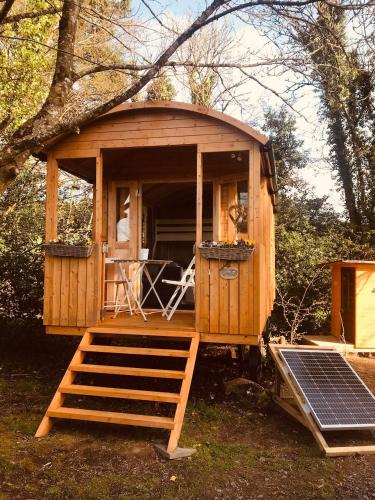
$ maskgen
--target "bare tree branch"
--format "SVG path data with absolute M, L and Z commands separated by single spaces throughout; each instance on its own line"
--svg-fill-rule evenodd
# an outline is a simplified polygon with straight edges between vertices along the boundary
M 28 19 L 33 19 L 38 18 L 44 16 L 56 14 L 62 11 L 62 7 L 51 7 L 51 8 L 38 11 L 34 11 L 21 13 L 6 17 L 2 22 L 0 16 L 0 24 L 4 25 L 7 24 L 17 23 L 23 20 Z
M 303 115 L 291 105 L 291 103 L 281 95 L 281 93 L 275 91 L 275 90 L 261 82 L 259 79 L 252 75 L 248 73 L 242 68 L 240 68 L 241 73 L 242 73 L 248 78 L 252 80 L 269 92 L 273 94 L 278 98 L 284 102 L 292 111 L 298 114 L 302 117 L 303 117 Z
M 165 25 L 157 14 L 155 13 L 146 0 L 141 0 L 142 4 L 147 8 L 152 15 L 155 20 L 165 29 L 171 31 L 173 31 L 174 34 L 177 34 L 177 32 L 173 30 L 172 30 Z
M 301 8 L 301 7 L 317 3 L 322 3 L 338 8 L 349 10 L 357 8 L 363 8 L 365 4 L 361 3 L 357 3 L 352 5 L 346 5 L 338 4 L 335 0 L 332 1 L 326 0 L 260 0 L 255 0 L 237 5 L 226 10 L 213 16 L 202 25 L 202 27 L 227 15 L 238 11 L 253 7 L 261 6 L 278 7 L 294 7 Z M 370 6 L 374 4 L 374 0 L 369 0 L 365 5 Z
M 5 152 L 0 159 L 0 185 L 16 175 L 19 167 L 32 152 L 37 150 L 49 139 L 60 133 L 66 133 L 75 129 L 88 120 L 106 112 L 115 106 L 129 99 L 143 89 L 151 79 L 155 77 L 168 60 L 185 41 L 190 38 L 217 9 L 224 4 L 226 0 L 214 0 L 195 20 L 186 30 L 181 33 L 157 59 L 152 67 L 136 82 L 124 91 L 105 103 L 88 110 L 73 120 L 66 122 L 61 122 L 56 115 L 58 107 L 63 104 L 67 91 L 71 89 L 73 80 L 72 57 L 68 54 L 74 52 L 74 42 L 80 5 L 80 1 L 65 0 L 59 30 L 58 53 L 56 68 L 49 95 L 44 105 L 38 114 L 20 127 L 13 135 L 10 140 L 11 145 L 6 146 Z M 39 133 L 34 133 L 37 127 Z
M 259 23 L 262 15 L 270 19 L 290 8 L 291 15 L 298 16 L 304 7 L 310 13 L 309 6 L 321 4 L 338 7 L 336 0 L 254 0 L 250 1 L 212 0 L 194 21 L 178 35 L 150 62 L 146 58 L 148 46 L 154 55 L 156 47 L 164 46 L 173 30 L 151 10 L 158 23 L 152 19 L 149 27 L 136 20 L 126 11 L 121 12 L 118 6 L 111 6 L 99 13 L 89 5 L 81 6 L 82 0 L 62 0 L 63 7 L 59 27 L 58 47 L 50 47 L 45 41 L 29 40 L 16 32 L 2 37 L 37 44 L 57 52 L 53 78 L 45 101 L 38 112 L 11 135 L 9 126 L 8 141 L 0 153 L 0 185 L 10 179 L 13 167 L 19 167 L 29 155 L 40 149 L 52 137 L 74 131 L 84 123 L 108 111 L 115 106 L 134 97 L 154 79 L 164 67 L 174 69 L 205 68 L 217 73 L 219 69 L 234 69 L 237 78 L 242 73 L 236 82 L 224 81 L 224 72 L 220 76 L 222 85 L 231 99 L 238 98 L 232 90 L 238 85 L 250 79 L 285 102 L 291 108 L 290 102 L 277 92 L 265 84 L 249 70 L 256 67 L 281 65 L 286 69 L 305 68 L 305 63 L 298 52 L 286 58 L 281 49 L 283 42 L 269 39 L 278 49 L 276 56 L 257 61 L 255 55 L 249 50 L 246 55 L 237 53 L 240 46 L 234 47 L 233 54 L 229 52 L 227 58 L 223 55 L 223 47 L 209 60 L 184 55 L 181 59 L 177 50 L 200 29 L 232 13 L 237 14 L 245 9 L 244 17 L 249 17 L 249 23 L 253 22 L 250 14 L 254 13 Z M 15 0 L 0 1 L 0 21 L 17 22 L 16 15 L 8 15 Z M 83 80 L 75 88 L 73 84 L 86 76 L 108 72 L 113 84 L 103 90 L 101 77 Z M 351 9 L 373 5 L 373 1 L 345 0 L 339 4 L 341 9 Z M 150 33 L 159 35 L 158 40 L 139 40 L 139 28 L 149 29 Z M 121 63 L 112 63 L 117 60 L 115 47 L 119 44 L 131 53 L 126 61 L 127 55 L 121 54 Z M 130 36 L 142 46 L 141 54 L 137 54 L 135 47 L 123 40 L 122 36 Z M 74 42 L 79 24 L 79 36 L 87 36 L 84 41 Z M 133 77 L 128 79 L 114 72 L 128 73 Z M 98 40 L 104 40 L 103 48 L 94 45 Z M 149 0 L 142 0 L 144 6 L 149 9 Z M 155 29 L 155 25 L 162 26 L 160 33 Z M 87 88 L 90 92 L 91 102 L 87 98 Z M 49 13 L 55 12 L 52 4 Z M 268 31 L 272 35 L 272 25 Z M 267 29 L 262 34 L 267 37 Z M 175 55 L 177 61 L 170 60 Z M 71 107 L 78 103 L 77 109 Z M 106 34 L 97 35 L 101 31 Z M 130 31 L 125 28 L 131 26 Z
M 12 7 L 15 1 L 16 0 L 5 0 L 4 4 L 1 9 L 0 12 L 0 23 L 1 25 Z
M 164 64 L 164 67 L 176 68 L 180 67 L 189 68 L 197 67 L 198 68 L 225 69 L 223 68 L 232 69 L 239 69 L 243 68 L 247 69 L 260 67 L 263 66 L 272 66 L 278 64 L 286 64 L 287 62 L 302 63 L 302 59 L 275 58 L 275 59 L 266 60 L 252 63 L 243 63 L 245 64 L 238 63 L 220 62 L 220 61 L 212 63 L 196 63 L 192 61 L 171 61 Z M 142 65 L 117 63 L 118 64 L 104 65 L 96 65 L 93 67 L 83 70 L 75 75 L 75 79 L 78 80 L 88 75 L 108 71 L 132 71 L 139 72 L 148 70 L 152 68 L 154 64 L 146 64 Z

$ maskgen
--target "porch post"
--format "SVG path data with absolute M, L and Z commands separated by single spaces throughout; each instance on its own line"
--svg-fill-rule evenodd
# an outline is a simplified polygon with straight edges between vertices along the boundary
M 197 195 L 196 208 L 196 245 L 200 244 L 202 240 L 202 226 L 203 204 L 203 177 L 202 158 L 202 154 L 199 145 L 197 147 L 197 184 L 196 191 Z
M 96 159 L 96 171 L 95 194 L 95 216 L 94 239 L 97 244 L 100 245 L 102 238 L 102 209 L 103 187 L 103 168 L 102 153 L 100 152 Z
M 260 271 L 260 258 L 262 250 L 260 239 L 260 179 L 261 175 L 260 168 L 260 152 L 258 144 L 252 143 L 249 153 L 249 219 L 248 224 L 249 238 L 255 240 L 255 248 L 253 256 L 250 260 L 250 271 L 252 279 L 250 283 L 250 290 L 249 297 L 250 301 L 249 308 L 252 319 L 251 323 L 252 327 L 251 331 L 252 335 L 261 335 L 261 315 L 260 296 L 261 290 L 260 286 L 261 282 Z
M 96 298 L 96 316 L 98 322 L 101 316 L 101 312 L 104 302 L 104 291 L 103 287 L 104 273 L 104 255 L 102 251 L 103 227 L 102 220 L 103 212 L 102 208 L 103 204 L 103 159 L 101 151 L 96 157 L 96 170 L 95 193 L 95 222 L 93 238 L 97 247 L 95 251 L 96 255 L 95 263 L 96 262 L 95 284 Z
M 57 219 L 58 197 L 58 164 L 56 158 L 49 152 L 47 162 L 46 194 L 45 235 L 45 241 L 47 242 L 57 238 Z M 45 255 L 44 266 L 44 293 L 43 316 L 43 321 L 44 325 L 48 325 L 53 324 L 53 307 L 55 300 L 59 301 L 61 297 L 53 295 L 54 271 L 54 262 L 55 258 L 51 256 Z
M 58 195 L 58 165 L 57 161 L 54 157 L 53 154 L 49 154 L 47 161 L 47 175 L 46 206 L 46 214 L 45 237 L 46 242 L 57 238 L 57 217 Z
M 202 153 L 199 145 L 197 145 L 197 171 L 196 194 L 196 236 L 195 267 L 195 322 L 196 330 L 200 332 L 201 306 L 200 280 L 201 270 L 201 258 L 198 247 L 202 240 L 202 231 L 203 201 L 203 176 L 202 157 Z

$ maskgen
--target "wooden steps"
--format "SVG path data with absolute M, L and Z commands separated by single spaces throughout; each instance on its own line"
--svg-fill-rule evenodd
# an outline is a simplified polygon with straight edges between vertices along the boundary
M 87 329 L 68 367 L 36 433 L 37 438 L 48 434 L 54 419 L 63 419 L 80 420 L 115 424 L 161 428 L 171 430 L 167 451 L 171 454 L 176 449 L 181 431 L 194 368 L 199 344 L 199 334 L 192 331 L 160 330 L 145 329 L 140 332 L 127 328 L 92 327 Z M 89 398 L 103 398 L 104 403 L 109 398 L 171 404 L 175 405 L 174 417 L 102 410 L 64 406 L 65 396 L 83 396 Z M 179 381 L 181 386 L 179 392 L 169 392 L 161 390 L 145 390 L 74 383 L 78 374 L 136 377 L 142 383 L 143 377 L 147 382 L 147 389 L 154 379 L 159 380 L 159 386 L 165 379 Z M 152 345 L 148 347 L 138 347 L 123 345 L 110 345 L 111 340 L 121 340 L 122 344 L 131 338 L 132 341 L 136 339 L 144 343 L 166 337 L 175 341 L 182 341 L 190 345 L 181 349 L 157 348 Z M 145 362 L 152 357 L 159 357 L 158 364 L 167 363 L 167 358 L 174 359 L 174 363 L 185 363 L 185 368 L 181 369 L 136 367 L 130 366 L 132 356 L 136 356 L 138 365 L 140 357 L 145 357 Z M 118 366 L 110 364 L 103 364 L 102 355 L 115 356 L 119 359 L 125 355 L 124 363 Z M 107 342 L 108 346 L 94 343 L 96 337 L 100 337 L 102 342 Z M 101 356 L 101 363 L 95 364 L 97 355 Z M 90 363 L 85 363 L 86 355 L 90 355 Z M 123 383 L 128 383 L 126 377 Z
M 47 413 L 48 417 L 67 419 L 91 421 L 127 425 L 151 427 L 169 429 L 173 429 L 174 423 L 173 418 L 167 417 L 153 416 L 136 414 L 132 414 L 116 412 L 103 411 L 62 407 L 55 410 L 48 410 Z
M 128 399 L 133 399 L 147 401 L 153 401 L 174 403 L 178 403 L 180 400 L 180 395 L 177 393 L 154 391 L 149 391 L 129 389 L 125 389 L 108 387 L 91 386 L 85 385 L 71 384 L 59 388 L 59 391 L 65 394 L 87 395 L 105 397 Z
M 142 377 L 171 378 L 169 379 L 183 379 L 185 375 L 185 371 L 152 369 L 146 368 L 127 367 L 103 365 L 87 364 L 74 364 L 70 366 L 70 370 L 74 372 L 96 373 L 100 374 L 117 375 L 124 375 Z
M 141 348 L 137 347 L 106 346 L 98 345 L 91 345 L 84 347 L 80 348 L 81 351 L 88 352 L 106 353 L 121 354 L 128 354 L 144 356 L 158 356 L 181 357 L 189 357 L 189 351 L 184 350 L 170 349 Z
M 87 329 L 87 333 L 93 333 L 103 335 L 129 335 L 135 337 L 142 338 L 143 336 L 162 337 L 166 337 L 178 339 L 185 338 L 192 338 L 197 334 L 192 330 L 157 330 L 144 328 L 144 329 L 136 331 L 134 328 L 129 328 L 123 327 L 119 328 L 107 327 L 91 327 Z

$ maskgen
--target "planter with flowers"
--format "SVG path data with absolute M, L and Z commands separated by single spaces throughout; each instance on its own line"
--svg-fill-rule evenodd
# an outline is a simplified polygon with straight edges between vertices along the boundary
M 46 254 L 52 256 L 66 257 L 83 258 L 87 258 L 91 256 L 95 247 L 95 243 L 90 238 L 85 235 L 75 234 L 67 234 L 54 240 L 49 241 L 43 245 Z
M 214 259 L 230 261 L 236 261 L 247 260 L 249 256 L 253 253 L 255 246 L 255 242 L 248 239 L 238 239 L 240 240 L 226 241 L 216 241 L 206 240 L 201 243 L 198 248 L 202 256 L 207 259 Z

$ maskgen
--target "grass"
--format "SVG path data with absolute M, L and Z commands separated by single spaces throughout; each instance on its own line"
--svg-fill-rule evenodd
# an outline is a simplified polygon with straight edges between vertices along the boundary
M 106 499 L 222 499 L 226 498 L 251 499 L 327 499 L 344 498 L 357 499 L 370 498 L 375 488 L 373 471 L 375 466 L 374 457 L 351 457 L 333 460 L 322 458 L 309 432 L 270 405 L 238 395 L 224 396 L 223 380 L 238 376 L 237 368 L 216 357 L 211 360 L 207 358 L 197 367 L 181 439 L 181 445 L 195 447 L 197 451 L 191 458 L 179 461 L 164 461 L 156 453 L 151 443 L 165 441 L 167 435 L 163 431 L 73 422 L 58 423 L 47 437 L 38 440 L 33 437 L 41 417 L 53 394 L 67 360 L 74 346 L 70 341 L 58 340 L 55 351 L 49 345 L 46 352 L 54 352 L 56 356 L 46 357 L 28 356 L 27 346 L 3 360 L 0 375 L 0 500 L 51 499 L 97 500 Z M 38 353 L 43 353 L 39 345 Z

